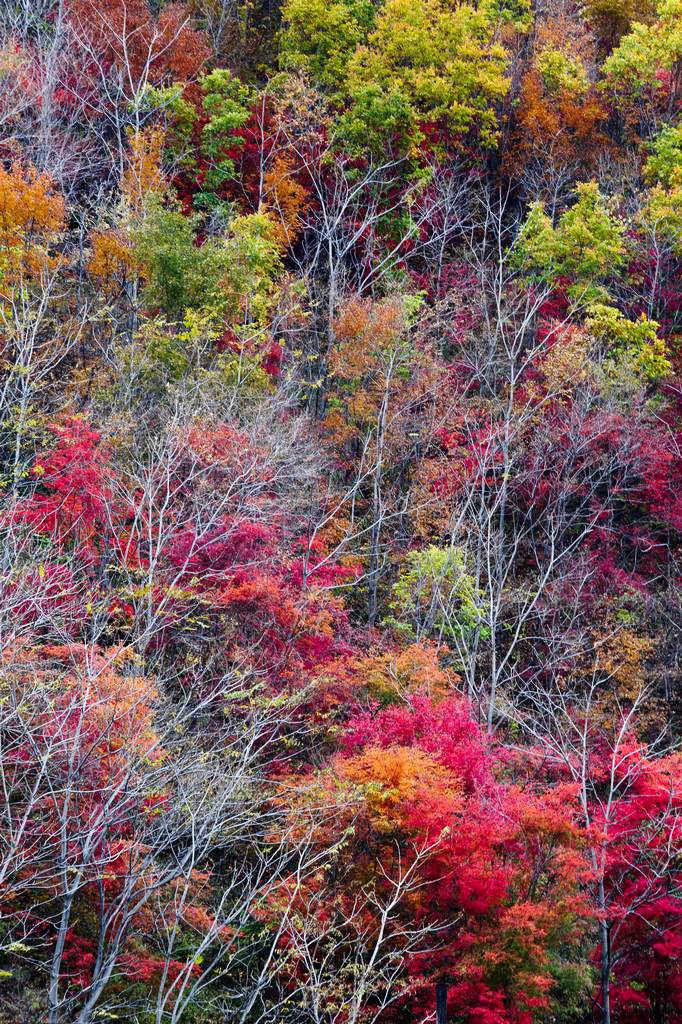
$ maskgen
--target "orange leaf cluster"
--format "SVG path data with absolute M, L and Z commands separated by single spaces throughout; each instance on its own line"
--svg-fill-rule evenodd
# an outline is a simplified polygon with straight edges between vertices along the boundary
M 25 170 L 18 164 L 14 164 L 9 171 L 0 166 L 0 248 L 3 276 L 11 282 L 26 276 L 35 276 L 52 265 L 47 246 L 58 239 L 65 226 L 65 205 L 62 197 L 56 192 L 52 180 L 48 175 L 38 173 L 32 166 Z
M 303 214 L 306 208 L 307 196 L 306 190 L 296 178 L 293 160 L 285 156 L 278 156 L 264 178 L 265 207 L 274 221 L 274 236 L 283 249 L 291 247 L 297 240 L 301 232 Z
M 87 35 L 102 61 L 112 63 L 124 73 L 128 81 L 135 85 L 158 84 L 167 79 L 185 81 L 194 78 L 209 55 L 209 49 L 202 33 L 192 28 L 188 10 L 182 3 L 171 3 L 163 7 L 157 19 L 153 16 L 145 0 L 107 0 L 103 4 L 95 0 L 69 0 L 68 13 L 78 33 Z

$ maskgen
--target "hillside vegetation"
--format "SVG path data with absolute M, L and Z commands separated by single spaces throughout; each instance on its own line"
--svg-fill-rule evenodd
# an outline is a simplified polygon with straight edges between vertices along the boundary
M 0 1024 L 435 1024 L 471 1024 L 682 1024 L 682 0 L 54 0 L 3 0 L 0 12 Z

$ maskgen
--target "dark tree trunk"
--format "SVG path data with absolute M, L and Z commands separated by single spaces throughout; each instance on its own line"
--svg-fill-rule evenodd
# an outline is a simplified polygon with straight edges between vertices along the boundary
M 436 986 L 436 1016 L 437 1024 L 448 1024 L 447 1005 L 447 985 L 444 983 L 438 983 Z

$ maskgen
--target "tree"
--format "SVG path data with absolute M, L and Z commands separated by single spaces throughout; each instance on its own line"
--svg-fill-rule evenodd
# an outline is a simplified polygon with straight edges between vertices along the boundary
M 7 660 L 1 779 L 13 796 L 2 811 L 3 858 L 4 978 L 46 976 L 43 1008 L 46 1020 L 89 1022 L 125 997 L 161 1020 L 179 1021 L 192 1002 L 217 999 L 244 1015 L 264 985 L 268 970 L 244 986 L 239 967 L 252 948 L 267 962 L 268 941 L 277 944 L 277 927 L 268 938 L 250 936 L 250 923 L 298 858 L 302 874 L 311 868 L 320 851 L 311 854 L 300 831 L 295 841 L 286 828 L 280 833 L 274 816 L 253 816 L 261 800 L 270 713 L 262 706 L 247 728 L 241 707 L 238 737 L 225 718 L 224 762 L 200 745 L 192 724 L 205 719 L 218 695 L 236 710 L 242 683 L 225 677 L 215 690 L 194 691 L 179 700 L 144 677 L 119 673 L 128 656 L 123 650 L 102 651 L 75 646 L 46 649 L 46 661 L 37 663 L 29 648 Z M 211 988 L 217 973 L 234 977 L 234 989 L 226 979 L 216 992 Z
M 578 186 L 576 203 L 563 213 L 555 229 L 539 204 L 534 204 L 522 229 L 515 256 L 521 266 L 549 281 L 565 278 L 570 282 L 569 294 L 587 305 L 600 295 L 599 285 L 624 265 L 623 226 L 608 214 L 595 182 Z
M 349 722 L 344 754 L 308 782 L 307 791 L 293 807 L 299 821 L 316 803 L 338 808 L 328 826 L 343 832 L 349 855 L 335 857 L 301 894 L 302 905 L 294 920 L 299 927 L 288 938 L 304 968 L 303 1003 L 315 1020 L 358 1019 L 363 1011 L 375 1020 L 394 1004 L 426 1017 L 433 1008 L 433 978 L 448 977 L 453 1009 L 489 1020 L 512 1021 L 534 1008 L 548 1006 L 553 986 L 545 942 L 558 941 L 576 926 L 581 907 L 574 890 L 579 838 L 565 788 L 524 798 L 519 790 L 494 779 L 494 759 L 463 701 L 451 699 L 439 704 L 419 696 L 398 707 Z
M 347 73 L 347 65 L 357 46 L 365 40 L 375 21 L 375 11 L 373 5 L 365 0 L 348 3 L 343 1 L 331 4 L 314 3 L 309 0 L 288 0 L 283 10 L 284 29 L 281 60 L 285 67 L 289 66 L 309 72 L 315 82 L 333 90 L 341 90 Z
M 2 170 L 0 174 L 0 248 L 2 252 L 1 274 L 3 297 L 7 296 L 12 286 L 40 278 L 42 274 L 47 274 L 54 264 L 48 247 L 58 241 L 65 227 L 65 209 L 63 199 L 56 191 L 50 178 L 30 167 L 26 172 L 18 165 L 14 165 L 10 171 Z
M 617 103 L 625 108 L 642 106 L 642 113 L 634 116 L 645 118 L 644 124 L 651 123 L 649 119 L 658 108 L 672 112 L 679 93 L 682 52 L 679 30 L 679 5 L 673 0 L 654 5 L 654 18 L 650 24 L 640 21 L 634 21 L 604 65 L 608 86 L 614 91 Z
M 537 701 L 527 719 L 534 734 L 556 761 L 558 772 L 577 781 L 588 837 L 598 938 L 596 958 L 600 968 L 599 985 L 594 998 L 600 1021 L 609 1022 L 635 1012 L 653 1021 L 665 1019 L 669 1011 L 675 1014 L 679 983 L 668 957 L 674 957 L 675 934 L 679 925 L 679 877 L 676 853 L 680 824 L 679 791 L 679 758 L 675 755 L 665 756 L 636 739 L 636 715 L 644 700 L 641 689 L 625 707 L 617 703 L 612 723 L 596 724 L 594 711 L 604 702 L 609 677 L 595 671 L 583 696 L 571 689 L 553 699 Z M 642 948 L 652 952 L 641 958 Z

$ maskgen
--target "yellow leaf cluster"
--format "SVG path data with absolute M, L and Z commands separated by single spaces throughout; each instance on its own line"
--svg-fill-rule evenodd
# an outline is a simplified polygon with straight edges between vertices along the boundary
M 121 190 L 132 212 L 139 213 L 147 196 L 151 193 L 161 194 L 167 189 L 168 185 L 162 166 L 163 149 L 165 141 L 165 133 L 162 128 L 155 126 L 142 129 L 133 133 L 130 138 L 130 149 L 127 165 L 122 176 Z
M 655 648 L 653 639 L 639 636 L 629 630 L 620 630 L 616 634 L 605 639 L 598 646 L 596 656 L 596 667 L 613 681 L 621 698 L 627 700 L 634 700 L 640 695 L 646 681 L 645 664 Z

